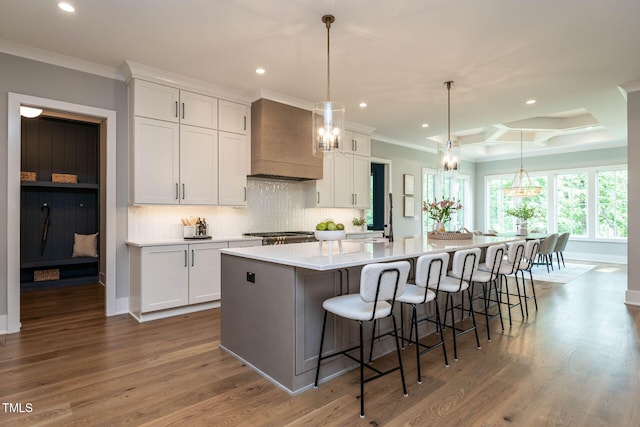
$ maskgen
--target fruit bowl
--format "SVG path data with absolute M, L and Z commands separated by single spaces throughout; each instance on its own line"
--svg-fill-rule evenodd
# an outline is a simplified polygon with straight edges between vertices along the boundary
M 315 235 L 316 239 L 323 241 L 329 241 L 342 240 L 346 238 L 346 232 L 343 230 L 328 230 L 324 231 L 316 230 Z

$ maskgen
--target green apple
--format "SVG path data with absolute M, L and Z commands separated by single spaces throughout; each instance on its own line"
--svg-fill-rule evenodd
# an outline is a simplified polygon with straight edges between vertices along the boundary
M 337 231 L 338 230 L 344 230 L 345 226 L 344 228 L 344 224 L 340 223 L 336 224 Z
M 329 231 L 333 231 L 337 230 L 337 227 L 335 223 L 331 222 L 330 222 L 328 223 L 327 224 L 327 230 Z
M 316 225 L 316 230 L 321 231 L 323 231 L 327 229 L 327 223 L 323 222 L 321 222 Z

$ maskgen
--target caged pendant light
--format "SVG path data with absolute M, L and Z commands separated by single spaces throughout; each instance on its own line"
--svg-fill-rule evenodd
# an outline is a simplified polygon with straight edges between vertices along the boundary
M 326 101 L 315 104 L 312 114 L 312 130 L 313 152 L 313 156 L 321 156 L 325 153 L 332 153 L 340 150 L 344 132 L 344 124 L 345 106 L 331 101 L 330 92 L 330 32 L 331 24 L 336 21 L 334 15 L 323 15 L 322 20 L 327 29 L 327 96 Z
M 444 83 L 447 87 L 448 103 L 447 101 L 448 109 L 447 113 L 448 115 L 448 133 L 446 145 L 442 161 L 442 167 L 445 172 L 452 172 L 458 170 L 458 157 L 456 151 L 457 151 L 454 147 L 451 140 L 451 122 L 450 95 L 451 87 L 454 82 L 452 81 L 448 81 Z
M 513 197 L 532 197 L 541 193 L 542 187 L 534 185 L 528 174 L 523 168 L 523 133 L 521 129 L 520 136 L 520 169 L 514 176 L 511 187 L 505 188 L 504 191 L 505 195 Z

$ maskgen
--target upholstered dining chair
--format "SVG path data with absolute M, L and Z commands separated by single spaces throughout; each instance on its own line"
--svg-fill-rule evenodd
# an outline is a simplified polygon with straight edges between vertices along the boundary
M 403 294 L 409 273 L 410 265 L 408 261 L 398 261 L 396 262 L 367 264 L 362 268 L 360 282 L 360 292 L 356 294 L 347 294 L 329 298 L 323 302 L 324 316 L 314 387 L 318 388 L 319 373 L 322 360 L 328 359 L 338 355 L 343 355 L 359 363 L 360 373 L 360 417 L 364 419 L 364 384 L 399 369 L 402 383 L 403 395 L 408 396 L 405 383 L 396 318 L 394 314 L 394 306 L 397 297 Z M 398 362 L 397 366 L 382 371 L 369 364 L 365 364 L 363 349 L 363 324 L 387 317 L 392 317 L 394 335 Z M 323 346 L 328 313 L 357 322 L 359 327 L 359 345 L 346 349 L 323 355 Z M 374 375 L 365 380 L 364 373 L 365 367 L 373 371 Z M 359 350 L 359 358 L 350 354 L 355 350 Z
M 544 260 L 547 267 L 547 271 L 550 272 L 549 266 L 553 271 L 553 262 L 552 255 L 553 255 L 558 237 L 558 233 L 553 233 L 546 237 L 541 241 L 538 253 L 538 263 L 540 263 L 540 260 Z
M 556 254 L 558 266 L 558 269 L 560 269 L 560 259 L 562 258 L 563 267 L 566 267 L 564 260 L 563 253 L 565 249 L 570 236 L 570 232 L 566 232 L 559 235 L 553 251 Z

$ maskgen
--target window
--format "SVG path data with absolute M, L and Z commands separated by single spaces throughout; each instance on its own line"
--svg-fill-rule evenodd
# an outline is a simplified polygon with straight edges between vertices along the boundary
M 598 171 L 596 175 L 597 197 L 597 224 L 596 233 L 597 237 L 608 238 L 614 238 L 627 237 L 627 191 L 628 175 L 626 170 L 609 170 L 607 171 Z
M 573 173 L 571 174 L 560 174 L 556 175 L 556 206 L 557 232 L 561 233 L 569 232 L 574 236 L 588 237 L 587 214 L 587 173 Z
M 470 214 L 471 210 L 465 208 L 471 205 L 469 176 L 457 174 L 443 176 L 439 180 L 437 171 L 432 169 L 423 169 L 422 201 L 427 201 L 440 200 L 444 198 L 452 198 L 460 201 L 463 207 L 454 214 L 450 222 L 446 227 L 450 230 L 457 230 L 463 227 L 471 228 L 472 219 Z M 433 231 L 434 221 L 425 214 L 423 214 L 423 232 Z
M 514 198 L 505 195 L 503 189 L 510 187 L 512 184 L 512 176 L 500 176 L 487 179 L 486 186 L 488 196 L 487 211 L 488 225 L 486 230 L 494 230 L 500 232 L 508 232 L 515 231 L 516 223 L 516 218 L 509 216 L 504 213 L 506 209 L 518 207 L 524 200 L 521 198 Z M 547 228 L 548 216 L 547 212 L 548 196 L 548 180 L 546 175 L 535 175 L 531 174 L 530 177 L 535 184 L 543 188 L 541 194 L 525 199 L 528 205 L 536 208 L 540 215 L 528 221 L 528 226 L 529 230 L 538 230 L 544 233 Z
M 570 232 L 572 236 L 593 239 L 627 239 L 627 192 L 628 174 L 625 166 L 612 166 L 574 170 L 538 172 L 529 176 L 544 189 L 541 194 L 527 199 L 527 203 L 538 208 L 544 214 L 529 221 L 529 231 L 534 230 L 550 233 Z M 512 183 L 509 176 L 488 176 L 485 180 L 486 207 L 484 227 L 501 232 L 510 232 L 515 230 L 515 219 L 504 215 L 505 208 L 518 206 L 521 200 L 503 196 L 502 188 Z

